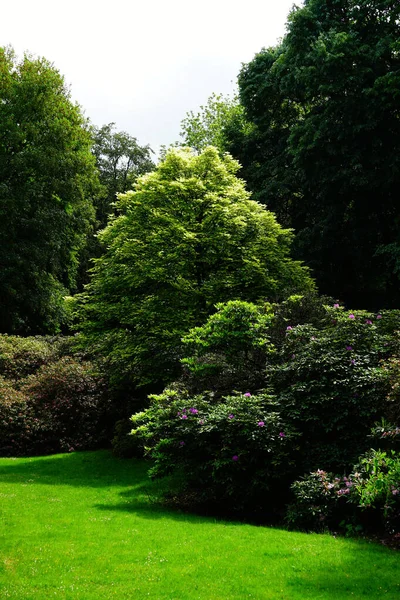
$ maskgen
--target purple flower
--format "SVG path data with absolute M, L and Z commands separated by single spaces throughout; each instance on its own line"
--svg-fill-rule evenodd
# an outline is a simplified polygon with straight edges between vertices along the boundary
M 286 435 L 284 432 L 280 432 L 279 435 L 279 437 L 283 438 L 287 436 Z
M 352 359 L 351 362 L 352 365 L 354 365 L 356 361 L 354 360 L 356 359 Z
M 382 315 L 380 314 L 379 313 L 376 317 L 376 319 L 382 319 Z
M 336 302 L 333 306 L 333 308 L 337 309 L 338 308 L 341 306 L 337 303 Z
M 292 359 L 293 361 L 296 357 L 295 353 L 294 355 L 293 353 L 291 357 Z
M 190 407 L 189 412 L 193 414 L 198 414 L 198 410 L 195 408 L 191 408 Z
M 178 444 L 182 447 L 186 444 L 184 443 L 186 442 L 182 441 Z
M 354 320 L 355 319 L 355 315 L 351 313 L 352 314 L 349 314 L 348 318 Z
M 393 491 L 392 489 L 392 493 L 393 495 L 397 495 L 399 494 L 399 490 L 398 489 L 394 489 Z
M 234 462 L 238 461 L 239 457 L 236 455 L 235 454 L 232 458 L 232 459 Z
M 354 349 L 349 345 L 347 346 L 346 347 L 347 352 L 348 351 L 352 351 Z
M 291 326 L 287 326 L 286 330 L 289 331 L 293 329 Z
M 187 415 L 183 414 L 181 418 L 183 419 L 187 419 Z
M 265 422 L 263 421 L 261 421 L 256 424 L 260 427 L 264 427 L 265 426 Z
M 235 415 L 232 414 L 228 415 L 229 420 L 230 419 L 233 419 L 235 417 L 233 416 Z
M 369 319 L 367 319 L 366 322 L 366 324 L 372 324 L 372 321 Z
M 247 392 L 243 395 L 246 397 L 251 397 L 251 393 Z

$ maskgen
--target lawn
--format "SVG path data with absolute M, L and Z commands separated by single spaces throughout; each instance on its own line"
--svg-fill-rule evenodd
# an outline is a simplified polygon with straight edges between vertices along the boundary
M 190 515 L 166 509 L 154 503 L 157 485 L 146 478 L 147 465 L 139 461 L 119 461 L 106 451 L 23 459 L 0 459 L 0 598 L 93 600 L 122 599 L 184 600 L 305 599 L 309 600 L 326 599 L 339 600 L 343 598 L 394 599 L 400 597 L 400 553 L 368 542 L 337 538 L 327 535 L 309 535 Z

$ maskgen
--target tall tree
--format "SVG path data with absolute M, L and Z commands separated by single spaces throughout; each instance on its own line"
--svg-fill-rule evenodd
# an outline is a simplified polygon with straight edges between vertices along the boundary
M 99 172 L 100 180 L 104 188 L 104 192 L 97 202 L 96 209 L 97 227 L 101 229 L 106 226 L 108 215 L 112 213 L 117 193 L 121 193 L 131 189 L 139 176 L 154 169 L 155 165 L 151 158 L 152 151 L 148 145 L 140 146 L 137 142 L 136 138 L 123 131 L 115 131 L 115 123 L 110 123 L 99 128 L 93 127 L 93 152 Z
M 228 131 L 239 128 L 240 130 L 244 127 L 243 108 L 240 104 L 238 98 L 220 95 L 213 93 L 208 99 L 205 105 L 200 106 L 200 110 L 196 113 L 190 111 L 182 121 L 180 135 L 183 139 L 182 145 L 190 147 L 197 152 L 201 152 L 205 148 L 210 145 L 218 148 L 222 153 L 227 151 L 228 147 Z
M 60 73 L 45 59 L 26 56 L 19 61 L 11 49 L 0 48 L 0 328 L 0 332 L 33 333 L 54 332 L 64 319 L 63 297 L 75 284 L 80 252 L 94 220 L 93 198 L 99 187 L 95 160 L 91 153 L 91 136 L 80 108 L 71 101 L 69 92 Z
M 116 380 L 127 378 L 136 385 L 171 381 L 179 367 L 181 338 L 191 327 L 201 324 L 209 314 L 214 313 L 216 303 L 236 299 L 252 301 L 281 298 L 288 294 L 313 289 L 314 285 L 306 268 L 290 258 L 291 232 L 280 227 L 272 214 L 250 199 L 242 181 L 235 176 L 239 166 L 229 155 L 221 157 L 215 148 L 208 147 L 198 156 L 187 150 L 171 149 L 154 172 L 140 178 L 135 190 L 119 197 L 118 206 L 120 213 L 100 235 L 107 250 L 95 263 L 90 284 L 81 296 L 80 309 L 81 328 L 86 345 L 106 358 L 111 372 Z
M 304 8 L 294 8 L 289 17 L 287 34 L 276 48 L 262 50 L 250 64 L 244 66 L 239 77 L 240 97 L 247 119 L 253 123 L 252 131 L 230 148 L 244 165 L 243 174 L 257 198 L 277 213 L 279 219 L 296 229 L 296 254 L 312 267 L 322 291 L 342 298 L 353 306 L 395 306 L 400 302 L 400 250 L 398 196 L 400 175 L 400 4 L 393 0 L 306 0 Z

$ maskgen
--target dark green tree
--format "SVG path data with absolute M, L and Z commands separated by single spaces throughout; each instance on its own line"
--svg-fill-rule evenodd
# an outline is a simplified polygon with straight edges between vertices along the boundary
M 242 181 L 234 175 L 240 166 L 229 156 L 220 157 L 216 148 L 208 147 L 198 157 L 188 150 L 171 149 L 154 172 L 139 178 L 135 190 L 119 197 L 118 206 L 120 213 L 100 235 L 107 251 L 95 263 L 92 279 L 80 300 L 80 324 L 85 344 L 107 359 L 110 370 L 116 380 L 127 378 L 136 385 L 170 381 L 177 375 L 181 354 L 181 338 L 190 328 L 200 324 L 214 311 L 216 303 L 233 299 L 252 301 L 281 298 L 293 291 L 313 289 L 314 285 L 307 270 L 289 257 L 292 231 L 282 229 L 272 214 L 250 199 Z
M 243 164 L 242 174 L 257 199 L 275 211 L 280 221 L 296 229 L 295 254 L 311 266 L 322 291 L 340 297 L 353 306 L 397 306 L 400 300 L 400 252 L 398 193 L 400 179 L 400 3 L 390 0 L 306 0 L 304 7 L 293 9 L 289 17 L 287 34 L 276 48 L 262 50 L 241 72 L 239 78 L 240 98 L 246 117 L 254 125 L 250 132 L 232 137 L 230 150 Z
M 154 169 L 155 165 L 151 158 L 152 151 L 148 145 L 140 146 L 134 137 L 123 131 L 115 131 L 115 123 L 110 123 L 99 128 L 93 127 L 92 131 L 93 137 L 93 144 L 92 151 L 95 157 L 101 183 L 104 187 L 104 194 L 97 200 L 96 208 L 97 227 L 101 229 L 106 226 L 108 217 L 113 211 L 113 205 L 116 200 L 116 194 L 132 189 L 134 184 L 139 176 Z
M 99 187 L 94 157 L 91 153 L 91 136 L 80 108 L 72 102 L 63 78 L 53 65 L 43 58 L 35 59 L 27 55 L 19 62 L 11 49 L 0 48 L 0 331 L 10 333 L 43 333 L 57 330 L 65 317 L 63 297 L 75 284 L 80 253 L 94 219 L 93 199 Z

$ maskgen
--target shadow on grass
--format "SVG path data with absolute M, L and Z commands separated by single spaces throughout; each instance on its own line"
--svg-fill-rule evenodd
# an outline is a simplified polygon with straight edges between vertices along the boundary
M 0 482 L 19 483 L 28 481 L 36 484 L 53 485 L 66 485 L 80 487 L 128 487 L 141 486 L 146 479 L 151 484 L 147 476 L 147 472 L 149 468 L 149 463 L 143 460 L 124 460 L 115 458 L 110 451 L 101 450 L 90 452 L 78 452 L 48 456 L 11 459 L 9 458 L 0 459 Z

